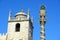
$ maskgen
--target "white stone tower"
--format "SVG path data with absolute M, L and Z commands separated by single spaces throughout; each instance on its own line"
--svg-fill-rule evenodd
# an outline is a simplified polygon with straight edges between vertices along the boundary
M 45 12 L 46 14 L 45 7 L 44 5 L 41 6 L 40 15 L 40 19 L 41 29 L 40 34 L 41 32 L 41 37 L 40 35 L 41 40 L 46 40 L 45 37 L 45 27 L 44 26 L 46 22 L 45 15 L 46 15 Z
M 24 13 L 24 11 L 22 9 L 20 12 L 16 13 L 15 17 L 12 19 L 11 14 L 11 12 L 9 12 L 8 25 L 8 29 L 7 33 L 6 40 L 32 40 L 33 28 L 32 22 L 30 18 L 30 10 L 28 10 L 28 14 Z

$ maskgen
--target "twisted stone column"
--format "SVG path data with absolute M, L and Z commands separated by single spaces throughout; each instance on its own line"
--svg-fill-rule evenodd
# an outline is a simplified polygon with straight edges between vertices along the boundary
M 45 15 L 45 6 L 43 5 L 41 6 L 40 15 L 40 19 L 41 31 L 40 30 L 41 37 L 40 35 L 41 40 L 45 40 L 45 27 L 44 26 L 46 22 Z

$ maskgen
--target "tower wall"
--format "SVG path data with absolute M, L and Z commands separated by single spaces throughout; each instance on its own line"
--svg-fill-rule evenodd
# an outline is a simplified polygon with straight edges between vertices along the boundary
M 28 40 L 28 36 L 29 30 L 28 32 L 29 28 L 29 21 L 24 21 L 22 22 L 9 22 L 8 25 L 8 39 L 15 39 L 16 37 L 16 40 L 20 39 L 24 40 Z M 15 27 L 16 23 L 20 23 L 20 32 L 15 32 Z

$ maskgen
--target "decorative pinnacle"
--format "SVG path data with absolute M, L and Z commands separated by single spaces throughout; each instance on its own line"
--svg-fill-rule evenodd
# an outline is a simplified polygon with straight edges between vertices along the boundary
M 34 19 L 32 17 L 31 20 L 33 24 Z
M 11 16 L 12 12 L 10 10 L 9 12 L 9 20 L 11 20 Z
M 30 9 L 28 9 L 28 15 L 30 15 Z
M 12 13 L 10 10 L 9 13 L 10 17 Z
M 30 19 L 30 10 L 28 8 L 28 13 L 27 18 Z

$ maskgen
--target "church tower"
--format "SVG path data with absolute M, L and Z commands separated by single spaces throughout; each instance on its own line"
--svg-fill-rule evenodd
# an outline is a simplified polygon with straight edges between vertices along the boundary
M 46 15 L 45 6 L 43 5 L 41 6 L 40 15 L 40 22 L 41 28 L 40 35 L 41 33 L 40 39 L 42 40 L 46 40 L 45 37 L 45 26 L 44 26 L 46 22 L 45 15 Z
M 28 10 L 28 14 L 26 14 L 22 9 L 20 12 L 16 13 L 15 17 L 13 19 L 11 15 L 12 12 L 11 11 L 9 12 L 8 25 L 8 29 L 7 33 L 6 40 L 32 40 L 33 28 L 32 20 L 30 18 L 30 10 Z

